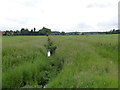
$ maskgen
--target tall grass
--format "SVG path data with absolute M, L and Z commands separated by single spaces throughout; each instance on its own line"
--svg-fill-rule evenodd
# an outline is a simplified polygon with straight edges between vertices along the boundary
M 41 88 L 45 84 L 47 89 L 48 88 L 117 88 L 118 86 L 118 35 L 79 35 L 75 36 L 50 36 L 50 39 L 54 42 L 57 47 L 57 48 L 54 55 L 50 57 L 46 57 L 46 52 L 47 52 L 44 46 L 45 45 L 47 41 L 47 37 L 41 37 L 37 36 L 35 37 L 29 36 L 21 37 L 23 36 L 15 37 L 3 37 L 3 52 L 2 50 L 3 56 L 3 87 L 27 87 L 31 88 L 35 87 L 39 87 Z
M 11 39 L 11 45 L 6 43 L 10 43 L 9 41 L 7 42 L 8 37 L 3 37 L 3 51 L 2 50 L 3 56 L 3 88 L 9 88 L 18 87 L 16 88 L 23 87 L 42 87 L 47 83 L 54 77 L 55 77 L 60 70 L 61 62 L 62 60 L 57 57 L 49 57 L 51 58 L 46 57 L 46 52 L 47 54 L 45 47 L 44 49 L 44 45 L 46 42 L 46 37 L 33 37 L 31 40 L 31 37 L 14 37 L 14 38 L 15 39 Z M 24 41 L 20 43 L 16 41 L 22 41 L 18 39 L 21 39 Z M 13 37 L 10 37 L 8 38 L 13 38 Z M 26 38 L 27 39 L 22 39 L 24 38 Z M 4 41 L 5 38 L 6 41 Z M 19 40 L 14 40 L 17 39 Z M 13 46 L 12 44 L 13 41 Z M 5 47 L 4 45 L 5 43 Z M 52 72 L 54 73 L 51 73 Z
M 117 88 L 118 86 L 118 35 L 84 35 L 82 36 L 68 36 L 50 37 L 55 41 L 58 46 L 59 49 L 56 50 L 58 50 L 56 54 L 56 55 L 61 56 L 63 57 L 65 62 L 62 70 L 58 76 L 52 81 L 48 84 L 47 85 L 48 88 L 52 87 L 53 88 L 65 88 L 63 87 L 70 88 Z

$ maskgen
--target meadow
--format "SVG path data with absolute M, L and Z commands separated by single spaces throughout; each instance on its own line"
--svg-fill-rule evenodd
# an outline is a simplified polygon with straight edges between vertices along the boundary
M 44 46 L 47 42 L 47 37 L 45 36 L 3 36 L 2 39 L 2 87 L 5 88 L 10 88 L 14 87 L 21 88 L 44 88 L 42 87 L 49 88 L 117 88 L 118 86 L 118 36 L 117 34 L 115 35 L 71 35 L 73 36 L 67 35 L 49 36 L 49 37 L 54 43 L 57 47 L 56 51 L 55 52 L 52 56 L 48 57 L 46 55 L 47 51 L 45 47 Z

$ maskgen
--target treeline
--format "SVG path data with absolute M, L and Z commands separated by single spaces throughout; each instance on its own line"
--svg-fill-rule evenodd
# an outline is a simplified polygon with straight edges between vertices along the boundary
M 119 30 L 112 29 L 114 30 L 111 30 L 107 32 L 104 33 L 108 34 L 120 34 L 120 30 L 118 29 Z
M 9 30 L 4 31 L 3 34 L 3 35 L 7 36 L 5 35 L 9 36 L 16 35 L 47 35 L 51 34 L 51 29 L 50 29 L 43 27 L 43 28 L 37 31 L 36 32 L 36 28 L 29 30 L 27 28 L 25 29 L 26 28 L 21 28 L 20 32 L 19 30 L 14 31 L 12 30 L 9 31 Z
M 109 31 L 103 32 L 66 32 L 66 33 L 62 31 L 63 32 L 55 31 L 51 31 L 51 29 L 44 27 L 43 28 L 37 31 L 36 32 L 36 28 L 34 28 L 30 30 L 23 28 L 20 30 L 12 31 L 14 30 L 7 30 L 3 32 L 2 31 L 2 35 L 6 36 L 10 36 L 23 35 L 82 35 L 91 34 L 89 35 L 96 34 L 120 34 L 120 30 L 119 29 L 117 30 L 114 29 Z

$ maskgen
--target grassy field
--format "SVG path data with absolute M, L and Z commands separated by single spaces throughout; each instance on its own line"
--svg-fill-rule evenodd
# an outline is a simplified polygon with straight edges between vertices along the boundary
M 44 46 L 47 42 L 47 37 L 45 36 L 6 36 L 2 38 L 2 46 L 3 44 L 2 51 L 2 66 L 3 74 L 2 72 L 3 78 L 3 82 L 2 84 L 3 88 L 17 87 L 28 88 L 33 88 L 35 87 L 40 88 L 44 86 L 47 88 L 117 88 L 118 86 L 118 35 L 77 35 L 75 36 L 49 36 L 50 38 L 54 43 L 57 47 L 57 48 L 54 55 L 50 57 L 46 57 L 46 52 L 47 52 Z

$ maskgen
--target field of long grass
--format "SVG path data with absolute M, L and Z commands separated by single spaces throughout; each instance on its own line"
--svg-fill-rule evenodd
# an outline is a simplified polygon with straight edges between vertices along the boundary
M 3 88 L 17 87 L 26 88 L 36 88 L 34 87 L 40 88 L 44 87 L 49 88 L 117 88 L 118 86 L 118 35 L 86 35 L 66 36 L 62 35 L 64 36 L 49 36 L 50 38 L 54 43 L 57 47 L 55 54 L 49 57 L 46 56 L 47 51 L 43 45 L 47 43 L 47 37 L 45 36 L 3 36 L 2 39 L 2 84 Z

